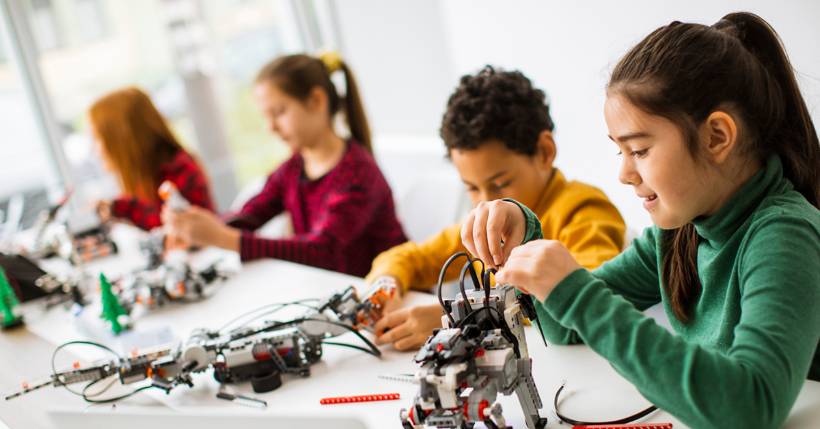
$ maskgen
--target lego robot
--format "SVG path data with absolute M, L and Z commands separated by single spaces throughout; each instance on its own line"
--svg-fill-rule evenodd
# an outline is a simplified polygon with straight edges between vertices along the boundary
M 532 366 L 524 333 L 524 317 L 535 319 L 534 309 L 528 295 L 517 295 L 513 287 L 508 285 L 490 288 L 489 272 L 482 272 L 481 282 L 472 265 L 479 262 L 462 253 L 454 255 L 443 268 L 441 279 L 448 265 L 459 256 L 466 256 L 468 261 L 461 273 L 461 294 L 452 299 L 442 300 L 439 289 L 439 297 L 446 314 L 442 319 L 443 328 L 437 329 L 413 358 L 421 366 L 413 377 L 420 387 L 411 407 L 400 411 L 401 423 L 405 429 L 436 428 L 470 428 L 479 421 L 491 429 L 507 427 L 500 403 L 496 402 L 496 396 L 516 394 L 521 405 L 527 427 L 533 429 L 546 427 L 547 419 L 539 416 L 542 403 L 531 373 Z M 465 290 L 463 282 L 466 272 L 471 272 L 476 290 Z

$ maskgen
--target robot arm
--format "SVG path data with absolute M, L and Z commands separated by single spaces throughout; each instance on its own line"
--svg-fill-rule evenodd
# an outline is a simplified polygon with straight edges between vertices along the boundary
M 320 360 L 324 340 L 350 331 L 360 335 L 357 330 L 368 326 L 380 315 L 384 302 L 396 291 L 376 290 L 360 300 L 354 288 L 350 287 L 331 296 L 301 317 L 288 321 L 269 321 L 254 327 L 244 326 L 225 333 L 200 329 L 193 332 L 187 339 L 176 346 L 129 357 L 119 357 L 81 369 L 77 363 L 73 369 L 53 373 L 48 379 L 32 385 L 24 384 L 22 390 L 5 396 L 9 400 L 48 386 L 58 387 L 87 383 L 80 395 L 89 402 L 101 402 L 121 399 L 130 395 L 107 400 L 94 400 L 84 393 L 92 385 L 115 375 L 123 385 L 150 380 L 150 385 L 141 387 L 133 392 L 150 387 L 159 388 L 167 392 L 182 384 L 193 385 L 191 374 L 212 369 L 216 380 L 222 383 L 250 381 L 255 391 L 264 392 L 278 388 L 282 383 L 281 374 L 290 374 L 305 377 L 310 375 L 310 366 Z M 60 345 L 54 353 L 67 346 L 80 343 L 95 345 L 113 354 L 113 350 L 99 344 L 82 341 L 75 341 Z M 371 344 L 372 350 L 360 349 L 376 355 L 380 352 Z

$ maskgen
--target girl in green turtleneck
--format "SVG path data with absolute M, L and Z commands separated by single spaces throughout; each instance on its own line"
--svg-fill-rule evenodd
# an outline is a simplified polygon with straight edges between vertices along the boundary
M 605 116 L 610 136 L 623 157 L 619 181 L 632 186 L 655 223 L 621 255 L 591 272 L 581 268 L 559 241 L 541 240 L 538 218 L 523 206 L 507 200 L 480 204 L 463 224 L 462 238 L 468 250 L 499 270 L 495 278 L 533 296 L 546 339 L 558 343 L 583 342 L 605 358 L 648 399 L 692 428 L 777 427 L 785 420 L 806 378 L 820 380 L 818 345 L 820 338 L 820 144 L 787 56 L 774 30 L 760 17 L 747 13 L 732 13 L 711 26 L 674 22 L 655 30 L 618 62 L 608 85 Z M 661 301 L 676 333 L 670 333 L 640 312 Z

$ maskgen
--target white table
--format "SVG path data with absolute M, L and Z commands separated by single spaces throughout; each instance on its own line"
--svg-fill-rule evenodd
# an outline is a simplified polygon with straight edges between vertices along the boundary
M 384 346 L 381 360 L 354 350 L 327 345 L 320 363 L 313 366 L 310 378 L 286 378 L 278 390 L 264 394 L 254 394 L 247 383 L 235 386 L 233 390 L 266 400 L 269 405 L 264 409 L 253 409 L 215 398 L 218 386 L 209 373 L 195 376 L 195 388 L 179 387 L 168 395 L 151 389 L 122 403 L 120 407 L 154 408 L 159 412 L 221 412 L 270 415 L 273 423 L 277 417 L 300 415 L 356 416 L 372 428 L 399 427 L 398 409 L 409 406 L 418 388 L 412 384 L 379 379 L 376 375 L 410 373 L 416 369 L 411 353 L 400 353 Z M 137 330 L 147 330 L 170 325 L 177 335 L 184 336 L 197 326 L 215 328 L 238 314 L 266 303 L 326 296 L 349 285 L 362 286 L 362 279 L 281 261 L 266 260 L 246 264 L 238 275 L 229 280 L 207 301 L 168 308 L 147 315 L 137 321 Z M 529 350 L 534 362 L 534 376 L 544 404 L 541 414 L 550 419 L 549 427 L 569 427 L 558 424 L 551 411 L 554 393 L 564 379 L 568 382 L 561 406 L 562 412 L 575 418 L 602 420 L 629 415 L 649 405 L 635 389 L 612 369 L 607 362 L 585 346 L 544 346 L 535 328 L 529 327 L 527 331 Z M 47 374 L 53 345 L 77 337 L 65 312 L 55 310 L 30 316 L 24 329 L 0 334 L 0 391 L 12 390 L 27 376 L 30 381 Z M 46 388 L 10 402 L 0 401 L 0 419 L 12 428 L 54 428 L 46 414 L 47 409 L 88 408 L 81 399 L 61 389 Z M 820 420 L 820 383 L 807 381 L 786 424 L 790 428 L 815 428 Z M 396 392 L 402 394 L 399 401 L 323 406 L 318 403 L 321 397 Z M 509 423 L 518 428 L 524 426 L 521 410 L 514 396 L 501 399 Z M 645 421 L 673 422 L 677 428 L 684 426 L 665 412 L 657 412 Z M 407 303 L 426 303 L 436 301 L 432 295 L 410 293 Z M 118 264 L 106 260 L 101 266 L 113 270 Z M 348 335 L 339 339 L 354 341 L 355 337 Z

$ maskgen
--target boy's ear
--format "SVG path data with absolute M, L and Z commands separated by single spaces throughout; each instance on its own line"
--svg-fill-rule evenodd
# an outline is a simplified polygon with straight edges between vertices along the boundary
M 557 148 L 553 138 L 552 131 L 545 130 L 540 133 L 538 138 L 536 154 L 535 153 L 537 163 L 551 172 L 557 153 Z
M 707 153 L 712 160 L 719 164 L 724 162 L 737 144 L 738 138 L 738 130 L 737 123 L 733 117 L 728 113 L 723 111 L 714 111 L 709 115 L 700 128 L 701 140 Z

